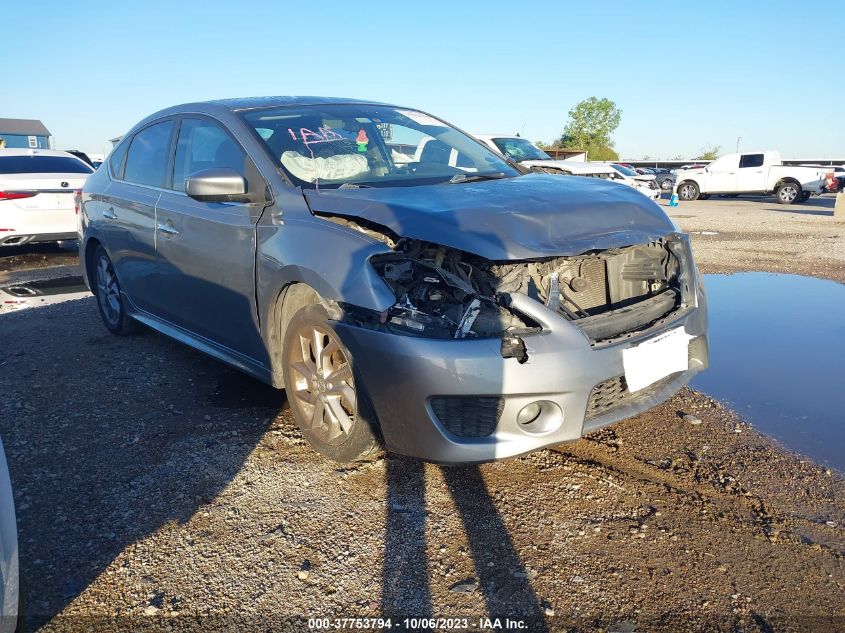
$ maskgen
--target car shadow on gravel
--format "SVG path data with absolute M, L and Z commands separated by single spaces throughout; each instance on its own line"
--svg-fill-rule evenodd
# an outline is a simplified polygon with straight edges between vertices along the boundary
M 146 563 L 133 557 L 133 544 L 170 522 L 187 522 L 230 484 L 285 403 L 284 393 L 244 376 L 222 364 L 150 330 L 129 338 L 111 335 L 100 325 L 93 297 L 0 316 L 5 353 L 0 364 L 0 387 L 6 396 L 0 403 L 0 433 L 6 446 L 17 508 L 22 583 L 27 611 L 26 630 L 35 630 L 60 613 L 103 572 L 143 576 Z M 58 327 L 73 334 L 73 344 L 39 344 Z M 124 560 L 115 568 L 114 562 L 120 556 Z
M 475 577 L 461 578 L 452 583 L 449 590 L 456 593 L 482 593 L 488 617 L 519 619 L 526 623 L 531 631 L 543 632 L 548 630 L 543 615 L 542 606 L 530 583 L 528 574 L 511 537 L 488 491 L 478 466 L 457 467 L 443 466 L 442 471 L 446 485 L 457 509 L 466 534 L 476 573 Z M 390 455 L 386 461 L 387 501 L 388 512 L 383 564 L 381 614 L 400 622 L 405 618 L 422 618 L 437 617 L 432 604 L 425 533 L 429 514 L 425 511 L 425 465 L 418 460 Z M 450 617 L 458 614 L 445 614 Z

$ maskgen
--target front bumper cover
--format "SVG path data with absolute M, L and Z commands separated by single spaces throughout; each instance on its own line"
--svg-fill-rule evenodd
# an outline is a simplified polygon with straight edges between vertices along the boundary
M 641 335 L 608 345 L 593 345 L 578 326 L 524 295 L 514 295 L 515 306 L 543 325 L 543 332 L 523 336 L 529 359 L 522 365 L 514 358 L 503 358 L 499 338 L 451 340 L 419 338 L 374 331 L 345 323 L 336 323 L 336 331 L 352 353 L 359 375 L 375 409 L 388 450 L 438 463 L 477 463 L 506 458 L 563 442 L 576 440 L 586 433 L 636 414 L 666 400 L 708 365 L 706 303 L 698 278 L 694 288 L 695 304 L 681 311 L 680 315 Z M 682 326 L 695 339 L 690 342 L 689 368 L 626 400 L 625 404 L 585 421 L 590 393 L 600 383 L 623 375 L 622 350 L 665 331 Z M 491 436 L 476 438 L 457 437 L 449 432 L 436 417 L 430 403 L 434 396 L 503 396 L 504 406 L 496 429 Z M 516 421 L 518 412 L 526 405 L 540 399 L 553 402 L 563 411 L 563 424 L 546 434 L 527 433 Z

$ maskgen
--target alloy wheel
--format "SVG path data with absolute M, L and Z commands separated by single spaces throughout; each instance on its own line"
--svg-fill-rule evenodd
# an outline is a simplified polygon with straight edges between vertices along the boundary
M 294 339 L 295 343 L 290 355 L 289 368 L 294 392 L 288 396 L 295 399 L 305 419 L 305 429 L 325 443 L 334 444 L 342 442 L 350 433 L 354 424 L 356 408 L 356 395 L 352 370 L 346 354 L 332 332 L 320 326 L 308 325 L 301 328 Z
M 111 263 L 109 259 L 103 255 L 98 259 L 96 268 L 97 298 L 104 315 L 110 324 L 115 325 L 118 323 L 121 315 L 120 288 Z

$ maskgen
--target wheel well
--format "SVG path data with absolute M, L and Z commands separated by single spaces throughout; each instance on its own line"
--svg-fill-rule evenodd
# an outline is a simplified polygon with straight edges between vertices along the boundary
M 794 178 L 790 177 L 784 177 L 777 182 L 774 187 L 774 190 L 783 185 L 788 183 L 797 185 L 799 189 L 803 192 L 803 189 L 800 182 Z
M 273 385 L 280 388 L 284 387 L 283 366 L 282 357 L 285 334 L 287 326 L 294 314 L 307 305 L 318 303 L 322 303 L 322 298 L 312 287 L 305 283 L 295 282 L 286 285 L 279 292 L 272 308 L 268 331 L 268 346 L 271 360 Z
M 97 248 L 101 245 L 100 241 L 95 238 L 89 238 L 86 243 L 84 255 L 85 270 L 88 276 L 89 286 L 91 285 L 91 268 L 93 255 Z

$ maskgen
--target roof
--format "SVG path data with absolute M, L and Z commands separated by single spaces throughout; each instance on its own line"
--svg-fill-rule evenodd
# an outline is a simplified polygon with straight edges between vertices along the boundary
M 49 131 L 40 120 L 0 118 L 0 133 L 40 136 L 51 136 Z
M 206 103 L 220 105 L 232 110 L 239 110 L 279 106 L 346 104 L 389 105 L 384 103 L 354 98 L 347 98 L 312 96 L 266 96 L 264 97 L 253 97 L 233 98 L 207 101 Z

